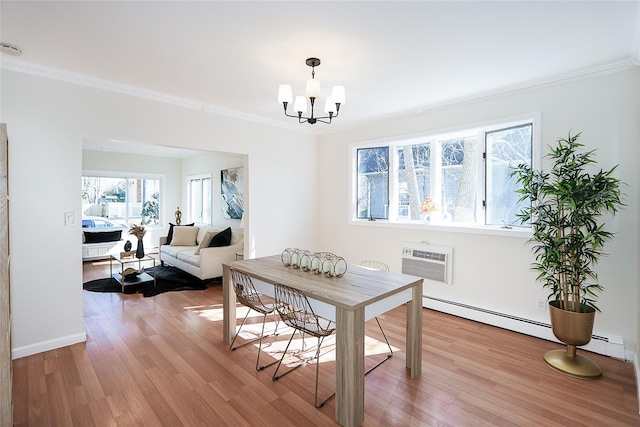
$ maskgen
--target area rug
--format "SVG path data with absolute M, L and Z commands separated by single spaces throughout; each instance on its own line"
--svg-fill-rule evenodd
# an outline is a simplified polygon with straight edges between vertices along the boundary
M 125 294 L 141 293 L 145 297 L 150 297 L 166 292 L 192 290 L 205 290 L 211 284 L 221 283 L 221 278 L 206 280 L 202 280 L 175 267 L 158 265 L 156 268 L 156 285 L 154 288 L 153 283 L 135 284 L 125 286 L 124 291 Z M 122 293 L 122 288 L 119 282 L 113 278 L 104 278 L 89 281 L 83 284 L 83 289 L 87 291 L 98 292 L 117 292 Z M 153 275 L 153 268 L 146 268 L 145 272 Z

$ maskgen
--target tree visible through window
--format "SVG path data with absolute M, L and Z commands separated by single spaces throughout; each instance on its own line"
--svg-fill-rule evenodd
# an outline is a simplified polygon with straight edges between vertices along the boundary
M 486 155 L 487 159 L 486 164 L 487 187 L 486 220 L 487 224 L 509 225 L 519 223 L 516 215 L 526 202 L 519 203 L 516 194 L 517 186 L 515 177 L 510 177 L 513 168 L 519 164 L 526 164 L 531 165 L 532 157 L 532 123 L 493 131 L 485 133 Z
M 357 158 L 357 207 L 356 218 L 383 219 L 403 222 L 420 221 L 444 224 L 473 225 L 496 225 L 507 226 L 517 223 L 515 215 L 520 209 L 514 180 L 509 177 L 511 166 L 524 162 L 531 162 L 533 139 L 533 121 L 527 121 L 509 126 L 475 129 L 449 134 L 422 137 L 396 141 L 387 146 L 370 148 L 356 148 Z
M 155 225 L 160 223 L 160 180 L 151 178 L 104 177 L 96 176 L 82 176 L 82 208 L 83 216 L 92 216 L 108 218 L 117 222 L 124 224 L 136 223 L 146 225 Z
M 397 177 L 399 206 L 398 219 L 420 220 L 425 213 L 443 220 L 450 221 L 469 222 L 475 219 L 476 184 L 475 177 L 477 145 L 475 136 L 440 140 L 427 139 L 423 142 L 397 146 L 397 155 L 399 164 Z M 426 213 L 423 206 L 427 199 L 432 207 Z
M 358 160 L 358 175 L 357 206 L 358 218 L 381 219 L 388 219 L 389 191 L 389 147 L 379 147 L 377 148 L 367 148 L 359 149 L 357 154 Z

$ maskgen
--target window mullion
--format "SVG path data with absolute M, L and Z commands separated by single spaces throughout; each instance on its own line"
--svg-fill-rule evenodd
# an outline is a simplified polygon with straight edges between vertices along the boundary
M 438 140 L 431 142 L 431 169 L 430 167 L 431 180 L 430 191 L 432 200 L 436 207 L 441 208 L 443 203 L 442 198 L 443 175 L 442 158 L 442 142 Z
M 125 215 L 127 223 L 132 222 L 131 207 L 131 193 L 132 195 L 131 188 L 131 181 L 129 178 L 125 177 L 125 185 L 126 189 L 125 200 Z
M 390 144 L 389 149 L 389 162 L 390 166 L 389 177 L 389 221 L 396 222 L 398 221 L 399 200 L 398 183 L 399 162 L 398 147 L 393 144 Z
M 482 149 L 478 150 L 481 157 L 482 167 L 478 168 L 478 182 L 480 183 L 481 193 L 476 207 L 477 211 L 476 218 L 477 218 L 476 222 L 486 226 L 487 220 L 486 214 L 487 212 L 487 175 L 488 177 L 487 169 L 488 165 L 487 158 L 489 154 L 487 144 L 485 131 L 479 131 L 478 140 L 482 142 Z

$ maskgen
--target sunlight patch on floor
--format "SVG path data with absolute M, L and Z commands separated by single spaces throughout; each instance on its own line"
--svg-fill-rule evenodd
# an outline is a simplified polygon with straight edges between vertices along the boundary
M 299 363 L 304 359 L 315 357 L 317 342 L 317 338 L 306 336 L 303 340 L 297 332 L 295 337 L 292 341 L 287 354 L 283 363 L 287 365 Z M 277 337 L 269 336 L 266 332 L 262 347 L 262 351 L 275 359 L 280 359 L 285 349 L 292 332 L 290 328 L 284 329 L 281 324 L 278 330 L 279 335 Z M 365 335 L 365 358 L 370 356 L 383 355 L 389 354 L 389 349 L 386 343 Z M 335 362 L 335 335 L 326 338 L 322 345 L 320 363 Z M 246 324 L 239 336 L 247 340 L 258 338 L 261 328 L 261 324 L 259 325 L 252 325 L 254 334 L 243 335 Z M 264 331 L 274 331 L 275 323 L 267 324 Z M 393 353 L 400 352 L 399 348 L 392 346 Z M 259 345 L 257 341 L 254 345 L 257 351 Z
M 277 322 L 273 320 L 273 316 L 269 315 L 264 327 L 265 335 L 262 346 L 262 351 L 275 359 L 281 358 L 293 329 L 288 327 L 281 321 Z M 243 318 L 249 313 L 247 319 L 240 332 L 238 338 L 247 341 L 253 340 L 259 337 L 262 330 L 262 314 L 252 310 L 245 306 L 239 304 L 236 309 L 237 328 L 239 328 Z M 299 363 L 304 359 L 315 356 L 315 348 L 317 341 L 316 337 L 305 336 L 304 340 L 296 337 L 292 341 L 285 359 L 284 364 Z M 221 304 L 211 305 L 184 307 L 185 310 L 190 310 L 210 321 L 223 321 L 223 309 Z M 388 354 L 389 350 L 386 342 L 365 335 L 364 350 L 365 348 L 365 357 Z M 335 362 L 335 334 L 324 340 L 320 362 Z M 394 353 L 401 350 L 397 347 L 391 346 Z M 276 322 L 278 335 L 274 337 L 273 333 L 276 329 Z M 256 351 L 259 345 L 257 340 L 254 344 Z
M 201 316 L 211 321 L 223 321 L 223 308 L 221 304 L 217 305 L 200 306 L 188 307 L 184 307 L 185 310 L 189 310 L 193 311 L 197 313 Z M 239 305 L 236 309 L 236 316 L 239 321 L 241 321 L 250 309 L 244 306 Z M 247 321 L 253 318 L 261 318 L 263 315 L 260 313 L 253 311 L 249 315 Z

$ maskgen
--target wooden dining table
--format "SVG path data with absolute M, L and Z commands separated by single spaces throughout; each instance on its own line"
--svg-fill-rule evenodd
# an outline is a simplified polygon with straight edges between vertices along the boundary
M 364 422 L 364 371 L 364 355 L 365 321 L 406 303 L 406 366 L 412 379 L 422 372 L 422 278 L 404 274 L 370 269 L 356 265 L 349 265 L 343 277 L 331 277 L 285 266 L 278 255 L 232 262 L 223 266 L 223 341 L 228 344 L 236 332 L 236 301 L 231 280 L 231 271 L 236 270 L 264 283 L 262 291 L 269 294 L 269 285 L 281 284 L 297 289 L 306 295 L 320 315 L 336 322 L 336 421 L 343 426 L 356 426 Z

